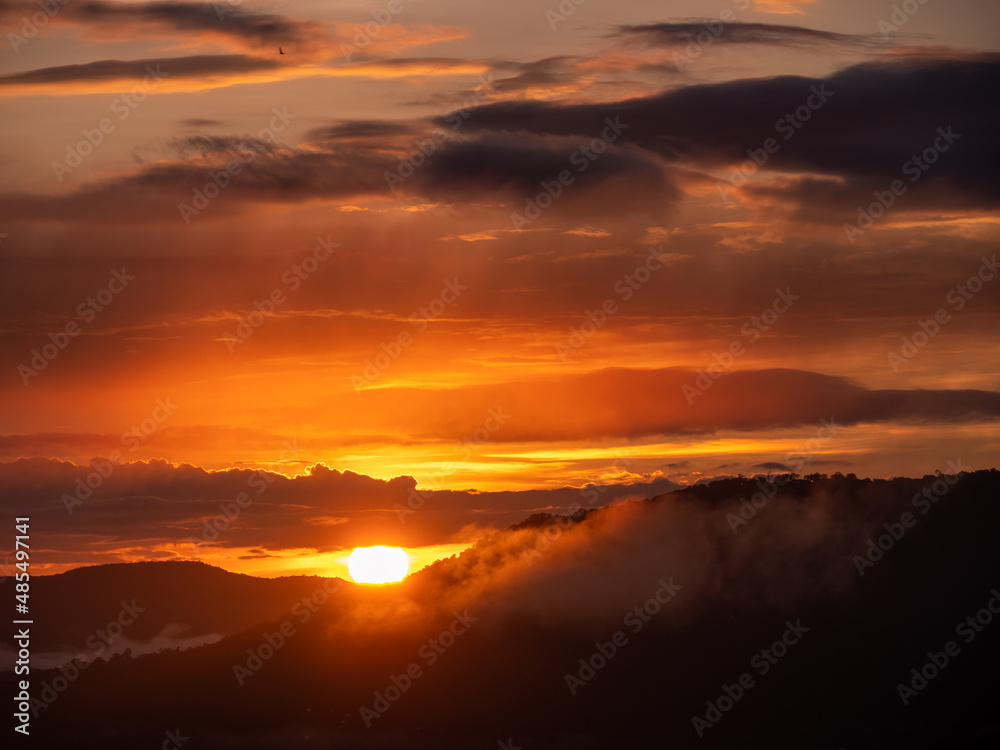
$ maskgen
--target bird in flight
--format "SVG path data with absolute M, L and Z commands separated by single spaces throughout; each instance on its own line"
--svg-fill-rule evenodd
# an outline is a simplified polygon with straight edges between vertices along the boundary
M 282 49 L 283 48 L 279 47 L 279 54 L 285 54 Z

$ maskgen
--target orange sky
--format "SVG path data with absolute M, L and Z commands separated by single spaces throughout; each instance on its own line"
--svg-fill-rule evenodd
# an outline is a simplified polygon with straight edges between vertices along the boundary
M 24 24 L 37 5 L 9 0 L 0 4 L 8 45 L 0 56 L 0 284 L 0 458 L 11 484 L 0 497 L 9 506 L 27 471 L 59 513 L 67 470 L 53 462 L 14 467 L 21 457 L 67 460 L 85 471 L 94 457 L 187 464 L 209 470 L 262 469 L 301 478 L 316 464 L 381 480 L 411 476 L 419 488 L 498 493 L 603 484 L 688 483 L 715 476 L 786 470 L 917 476 L 960 460 L 973 469 L 996 465 L 1000 392 L 996 107 L 982 92 L 996 89 L 1000 8 L 972 2 L 928 4 L 901 20 L 890 3 L 806 1 L 676 3 L 588 1 L 566 17 L 547 15 L 558 3 L 387 5 L 113 3 L 64 7 L 33 35 Z M 137 531 L 76 546 L 63 522 L 44 562 L 53 571 L 85 562 L 200 555 L 231 568 L 265 575 L 339 568 L 344 549 L 398 532 L 394 518 L 376 534 L 351 515 L 338 539 L 268 539 L 266 531 L 210 551 L 182 547 L 175 533 L 145 540 Z M 524 497 L 487 522 L 463 517 L 400 540 L 423 563 L 542 506 Z M 206 494 L 206 507 L 170 520 L 178 529 L 212 516 L 221 496 Z

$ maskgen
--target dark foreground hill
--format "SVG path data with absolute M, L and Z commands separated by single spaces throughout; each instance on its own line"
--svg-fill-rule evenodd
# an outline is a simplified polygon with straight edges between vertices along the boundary
M 183 748 L 646 748 L 994 748 L 1000 739 L 1000 560 L 998 554 L 1000 472 L 875 481 L 838 476 L 781 481 L 738 479 L 676 492 L 645 502 L 591 511 L 573 519 L 538 518 L 482 541 L 462 555 L 439 563 L 394 587 L 317 586 L 310 598 L 269 621 L 201 648 L 93 663 L 77 674 L 32 671 L 32 745 L 50 747 L 153 748 L 183 736 Z M 7 673 L 2 689 L 15 691 Z
M 104 565 L 81 568 L 57 575 L 33 577 L 31 592 L 32 615 L 35 622 L 32 632 L 32 647 L 35 654 L 47 653 L 51 662 L 94 651 L 94 643 L 102 644 L 104 654 L 124 650 L 122 644 L 158 644 L 168 646 L 241 632 L 255 624 L 278 618 L 325 580 L 311 575 L 266 579 L 232 573 L 198 562 L 175 561 Z M 94 634 L 107 629 L 125 610 L 124 620 L 132 620 L 113 643 L 93 638 Z M 11 577 L 0 583 L 2 601 L 13 601 L 15 580 Z M 129 613 L 133 607 L 139 610 L 134 618 Z

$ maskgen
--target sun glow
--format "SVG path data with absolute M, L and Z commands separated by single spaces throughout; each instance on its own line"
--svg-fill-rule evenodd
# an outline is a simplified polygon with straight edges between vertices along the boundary
M 404 549 L 397 547 L 374 546 L 365 548 L 357 548 L 351 553 L 348 564 L 350 575 L 356 583 L 381 584 L 401 581 L 408 573 L 409 561 Z

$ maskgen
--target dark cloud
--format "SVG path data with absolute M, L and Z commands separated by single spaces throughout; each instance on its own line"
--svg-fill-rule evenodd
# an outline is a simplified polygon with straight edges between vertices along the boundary
M 541 381 L 525 381 L 499 385 L 472 386 L 459 390 L 379 389 L 362 392 L 373 425 L 390 422 L 421 436 L 470 435 L 478 426 L 479 415 L 499 405 L 514 416 L 492 440 L 500 442 L 587 439 L 599 437 L 635 438 L 653 435 L 683 435 L 821 424 L 821 420 L 832 420 L 839 425 L 878 422 L 958 422 L 1000 418 L 1000 392 L 970 390 L 871 390 L 842 377 L 788 369 L 736 371 L 714 379 L 690 370 L 675 368 L 654 370 L 611 369 Z
M 758 468 L 773 471 L 775 470 L 785 472 L 790 472 L 794 470 L 790 467 L 780 462 L 764 462 L 759 464 L 755 464 L 752 468 Z
M 192 128 L 221 126 L 227 124 L 222 121 L 202 118 L 188 118 L 180 122 L 181 125 Z
M 777 179 L 768 184 L 743 186 L 743 195 L 752 203 L 759 203 L 788 213 L 795 221 L 854 225 L 859 219 L 858 209 L 867 209 L 883 195 L 883 204 L 891 198 L 892 212 L 917 212 L 936 217 L 948 212 L 992 211 L 1000 200 L 1000 189 L 982 184 L 971 185 L 950 174 L 945 160 L 950 160 L 954 154 L 948 153 L 941 157 L 941 166 L 922 173 L 917 185 L 911 180 L 917 173 L 911 162 L 910 173 L 881 176 L 857 176 L 849 180 L 833 177 L 795 176 Z M 887 193 L 894 180 L 899 180 L 903 192 L 895 197 Z M 976 179 L 989 179 L 984 175 L 975 175 Z M 969 163 L 969 172 L 975 171 Z
M 171 143 L 171 147 L 181 157 L 194 156 L 221 156 L 231 158 L 245 158 L 249 153 L 256 152 L 260 154 L 273 155 L 286 151 L 288 147 L 283 147 L 273 141 L 247 135 L 243 136 L 222 135 L 214 136 L 200 134 L 175 138 Z
M 72 193 L 60 196 L 46 196 L 30 194 L 9 194 L 3 197 L 0 213 L 26 218 L 51 221 L 56 216 L 68 221 L 103 222 L 112 216 L 117 222 L 181 221 L 180 203 L 190 204 L 196 191 L 212 183 L 212 174 L 224 167 L 228 157 L 237 159 L 239 171 L 212 203 L 208 216 L 230 215 L 248 210 L 253 202 L 291 203 L 322 197 L 339 197 L 388 193 L 383 173 L 389 162 L 383 157 L 379 159 L 355 153 L 340 155 L 300 152 L 268 143 L 263 150 L 252 147 L 259 139 L 222 136 L 181 139 L 175 143 L 183 152 L 215 157 L 154 164 L 130 175 L 83 185 Z
M 686 45 L 707 33 L 712 44 L 759 44 L 775 46 L 853 45 L 862 46 L 885 46 L 885 41 L 881 35 L 874 34 L 864 35 L 839 33 L 801 27 L 760 23 L 723 22 L 718 19 L 687 19 L 683 21 L 620 26 L 615 35 L 627 39 L 636 39 L 652 46 L 671 46 Z
M 588 157 L 582 150 L 591 146 L 593 139 L 562 139 L 558 142 L 537 142 L 499 136 L 487 136 L 472 140 L 453 141 L 437 152 L 415 179 L 417 189 L 426 195 L 458 198 L 467 194 L 485 195 L 508 192 L 513 194 L 517 206 L 524 198 L 534 198 L 543 190 L 542 183 L 558 181 L 560 173 L 567 172 L 574 182 L 561 189 L 560 199 L 552 202 L 556 209 L 581 197 L 581 191 L 597 192 L 605 203 L 592 205 L 594 211 L 613 212 L 641 209 L 644 204 L 662 208 L 671 201 L 679 199 L 680 193 L 659 163 L 640 151 L 607 146 L 599 155 L 593 150 Z
M 360 435 L 352 432 L 332 443 L 344 449 L 381 441 L 399 432 L 455 451 L 456 456 L 476 449 L 466 442 L 483 429 L 484 418 L 494 412 L 505 415 L 502 429 L 490 435 L 490 446 L 525 442 L 690 436 L 801 427 L 819 428 L 826 421 L 838 427 L 875 423 L 922 425 L 992 421 L 1000 417 L 1000 392 L 977 390 L 909 390 L 869 389 L 846 378 L 797 370 L 739 370 L 714 379 L 703 373 L 679 368 L 653 370 L 605 369 L 581 375 L 445 389 L 397 388 L 366 390 L 357 395 L 365 429 Z M 0 456 L 53 455 L 72 457 L 106 455 L 123 446 L 121 436 L 83 433 L 0 435 Z M 219 444 L 247 454 L 260 445 L 275 445 L 292 436 L 194 425 L 180 428 L 165 427 L 151 439 L 151 450 L 178 456 L 189 444 Z M 339 401 L 323 405 L 320 413 L 332 413 Z M 665 464 L 670 471 L 687 468 L 687 463 Z M 753 468 L 784 469 L 780 464 L 759 464 Z
M 470 65 L 486 67 L 486 63 L 469 58 L 447 57 L 422 57 L 401 57 L 381 58 L 369 61 L 360 61 L 356 64 L 362 66 L 369 64 L 376 65 L 381 68 L 403 72 L 435 71 L 442 72 L 457 69 L 467 69 Z
M 598 158 L 585 158 L 579 149 L 592 143 L 590 139 L 550 139 L 549 144 L 488 135 L 473 141 L 441 141 L 428 156 L 405 146 L 394 156 L 359 147 L 331 145 L 328 150 L 301 150 L 252 137 L 195 135 L 176 139 L 171 144 L 180 155 L 216 158 L 155 163 L 129 175 L 83 185 L 73 193 L 56 196 L 7 194 L 0 203 L 0 215 L 28 219 L 98 222 L 113 214 L 117 221 L 179 220 L 178 203 L 191 201 L 194 190 L 204 187 L 227 159 L 234 159 L 242 166 L 211 206 L 218 215 L 248 210 L 253 202 L 293 203 L 320 198 L 344 198 L 367 195 L 391 196 L 387 174 L 406 175 L 393 186 L 397 193 L 422 199 L 463 201 L 489 198 L 492 202 L 505 201 L 512 207 L 523 208 L 524 200 L 542 193 L 542 182 L 558 181 L 560 172 L 569 171 L 573 180 L 552 210 L 553 214 L 574 210 L 618 214 L 628 212 L 661 210 L 681 195 L 661 165 L 649 154 L 633 149 L 609 147 Z M 400 172 L 401 159 L 414 154 L 420 158 L 410 172 Z M 122 205 L 134 205 L 134 210 L 122 212 Z
M 579 58 L 564 56 L 556 56 L 526 63 L 509 63 L 496 65 L 498 69 L 512 69 L 516 74 L 494 82 L 493 87 L 501 93 L 516 93 L 527 92 L 576 82 L 578 74 L 573 70 L 573 66 L 579 62 Z
M 306 133 L 306 138 L 311 141 L 320 142 L 391 137 L 400 136 L 417 135 L 421 130 L 410 123 L 372 120 L 350 120 L 331 125 L 313 129 Z
M 277 62 L 245 55 L 195 55 L 182 57 L 136 60 L 132 61 L 104 60 L 87 63 L 56 66 L 0 76 L 0 87 L 55 84 L 60 83 L 129 80 L 141 81 L 145 78 L 152 82 L 160 79 L 151 76 L 162 74 L 164 80 L 191 78 L 212 75 L 241 73 L 275 69 L 281 66 Z
M 105 24 L 111 22 L 147 22 L 160 23 L 178 31 L 210 31 L 239 37 L 258 43 L 270 45 L 293 45 L 304 41 L 322 27 L 320 23 L 290 19 L 280 15 L 249 12 L 234 5 L 215 3 L 156 2 L 143 4 L 95 2 L 88 2 L 71 6 L 70 16 L 97 24 Z
M 310 547 L 325 551 L 372 542 L 418 546 L 446 543 L 467 526 L 503 528 L 541 509 L 563 511 L 592 497 L 604 504 L 628 498 L 646 498 L 679 486 L 663 478 L 651 482 L 594 487 L 498 492 L 417 490 L 416 480 L 406 476 L 382 480 L 317 464 L 297 478 L 239 468 L 214 472 L 185 464 L 175 465 L 159 460 L 119 464 L 108 473 L 106 460 L 96 458 L 93 466 L 77 466 L 68 462 L 34 458 L 0 464 L 0 509 L 44 523 L 54 548 L 76 557 L 77 563 L 107 561 L 119 547 L 158 540 L 182 545 L 194 538 L 208 546 L 246 547 L 251 556 L 264 556 L 275 550 Z M 241 493 L 246 493 L 231 525 L 205 539 L 206 522 L 223 513 L 222 505 L 232 506 Z M 108 475 L 91 493 L 80 491 L 83 481 L 101 466 Z
M 62 24 L 71 23 L 85 28 L 91 27 L 105 34 L 110 29 L 120 29 L 127 33 L 162 29 L 165 33 L 184 32 L 188 35 L 199 34 L 240 42 L 244 46 L 267 48 L 285 47 L 289 50 L 315 45 L 325 37 L 324 24 L 314 21 L 290 18 L 275 14 L 252 12 L 229 2 L 210 3 L 184 2 L 120 3 L 93 1 L 69 3 L 60 8 L 53 22 Z M 5 10 L 30 15 L 38 10 L 36 4 L 23 2 L 7 2 L 1 7 Z
M 1000 80 L 1000 58 L 993 54 L 961 59 L 930 59 L 908 58 L 857 64 L 823 79 L 787 76 L 682 87 L 653 96 L 601 104 L 570 104 L 534 101 L 492 103 L 468 112 L 464 127 L 469 131 L 515 133 L 524 137 L 541 135 L 582 136 L 599 132 L 607 115 L 617 115 L 628 128 L 623 138 L 670 161 L 717 167 L 749 159 L 747 150 L 760 150 L 767 139 L 774 138 L 780 149 L 767 159 L 765 170 L 823 173 L 848 182 L 845 189 L 867 195 L 871 184 L 883 189 L 893 179 L 909 180 L 903 165 L 939 140 L 939 127 L 960 135 L 924 179 L 924 185 L 945 180 L 950 187 L 994 204 L 1000 199 L 995 173 L 1000 163 L 1000 148 L 994 135 L 1000 127 L 1000 104 L 984 92 L 995 90 Z M 822 104 L 815 91 L 829 92 Z M 807 107 L 811 97 L 818 110 Z
M 654 96 L 607 104 L 565 104 L 536 101 L 500 102 L 460 111 L 461 132 L 447 119 L 429 122 L 347 121 L 312 130 L 307 137 L 325 144 L 325 149 L 268 148 L 243 169 L 217 203 L 230 212 L 247 210 L 246 202 L 299 202 L 318 198 L 391 195 L 387 175 L 405 175 L 392 185 L 397 195 L 424 200 L 463 202 L 483 198 L 521 208 L 566 169 L 575 179 L 552 208 L 553 217 L 564 213 L 617 215 L 661 212 L 682 199 L 676 169 L 718 169 L 745 161 L 771 138 L 779 148 L 762 167 L 767 170 L 797 173 L 785 182 L 747 186 L 746 195 L 794 209 L 807 221 L 854 219 L 854 208 L 897 179 L 911 184 L 914 158 L 936 143 L 949 145 L 900 205 L 904 209 L 990 207 L 1000 201 L 1000 189 L 994 177 L 1000 158 L 994 133 L 1000 128 L 1000 103 L 982 96 L 1000 79 L 1000 60 L 984 56 L 966 59 L 910 59 L 856 65 L 822 80 L 790 76 L 683 87 Z M 130 219 L 173 218 L 178 201 L 188 199 L 218 165 L 187 161 L 155 163 L 135 173 L 81 186 L 75 193 L 50 197 L 7 195 L 3 208 L 16 218 L 100 220 L 104 205 L 138 203 Z M 0 84 L 108 78 L 141 73 L 151 61 L 105 62 L 8 75 Z M 164 70 L 184 76 L 230 69 L 271 68 L 277 63 L 243 56 L 203 56 L 161 61 Z M 182 155 L 229 155 L 241 141 L 237 136 L 194 136 L 179 141 Z M 437 123 L 445 135 L 420 154 L 415 142 L 430 143 L 429 128 Z M 599 139 L 613 121 L 623 130 L 609 146 Z M 818 101 L 817 91 L 827 100 L 815 111 L 805 104 Z M 403 139 L 387 154 L 386 139 Z M 594 159 L 580 153 L 596 144 Z M 412 64 L 405 58 L 385 64 Z

